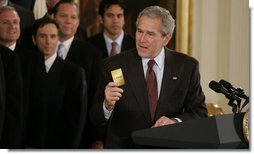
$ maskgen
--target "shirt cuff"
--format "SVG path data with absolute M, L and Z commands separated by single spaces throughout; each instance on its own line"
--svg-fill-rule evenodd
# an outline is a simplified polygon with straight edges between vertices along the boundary
M 104 100 L 103 105 L 104 117 L 107 119 L 109 119 L 112 113 L 113 109 L 110 111 L 107 110 L 105 105 L 105 101 Z
M 182 121 L 182 120 L 178 118 L 172 118 L 172 119 L 177 121 L 177 123 L 183 122 Z

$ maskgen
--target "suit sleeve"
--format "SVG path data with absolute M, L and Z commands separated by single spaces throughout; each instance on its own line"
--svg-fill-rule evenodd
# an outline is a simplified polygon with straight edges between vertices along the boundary
M 104 91 L 105 87 L 108 83 L 111 80 L 108 80 L 109 77 L 107 71 L 103 62 L 101 60 L 100 65 L 100 70 L 98 76 L 100 77 L 96 92 L 90 112 L 90 116 L 89 117 L 91 122 L 93 126 L 96 130 L 95 131 L 97 132 L 97 136 L 99 132 L 99 136 L 104 136 L 105 132 L 106 132 L 107 122 L 108 122 L 106 118 L 104 117 L 103 104 L 105 97 Z

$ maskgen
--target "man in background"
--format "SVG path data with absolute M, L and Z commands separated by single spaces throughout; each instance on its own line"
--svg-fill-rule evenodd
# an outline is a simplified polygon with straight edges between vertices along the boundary
M 23 46 L 21 44 L 18 40 L 20 37 L 21 32 L 20 27 L 20 18 L 17 12 L 14 7 L 8 6 L 4 6 L 0 8 L 0 21 L 1 19 L 0 28 L 0 45 L 2 45 L 8 48 L 13 51 L 16 55 L 18 55 L 22 72 L 23 83 L 24 87 L 25 103 L 26 109 L 27 107 L 27 102 L 29 93 L 30 81 L 31 81 L 33 77 L 32 69 L 36 69 L 34 67 L 37 60 L 36 58 L 37 56 L 36 52 L 31 51 L 27 49 Z
M 27 9 L 8 0 L 0 0 L 0 7 L 3 6 L 9 6 L 14 7 L 16 11 L 17 11 L 19 16 L 22 20 L 20 20 L 20 33 L 21 33 L 19 38 L 18 41 L 19 42 L 25 45 L 30 47 L 31 37 L 30 29 L 35 21 L 34 14 L 31 10 Z
M 55 5 L 61 0 L 46 0 L 46 4 L 47 10 L 48 10 L 44 16 L 45 17 L 53 18 L 53 12 Z M 84 40 L 87 36 L 86 37 L 86 32 L 79 26 L 81 25 L 79 25 L 75 34 L 75 37 L 80 38 L 78 39 Z
M 102 0 L 99 6 L 100 23 L 103 25 L 104 31 L 89 38 L 88 37 L 88 42 L 89 42 L 95 46 L 101 51 L 103 59 L 104 58 L 108 57 L 119 53 L 123 51 L 126 51 L 135 48 L 135 39 L 131 36 L 125 33 L 123 29 L 125 22 L 126 11 L 126 7 L 124 1 L 122 0 Z
M 86 74 L 87 83 L 88 87 L 88 110 L 90 109 L 94 95 L 98 82 L 98 69 L 101 58 L 100 52 L 94 46 L 83 40 L 78 39 L 75 35 L 80 22 L 79 16 L 80 14 L 79 6 L 72 0 L 61 0 L 54 8 L 53 14 L 53 18 L 59 25 L 59 43 L 58 41 L 59 51 L 61 48 L 61 55 L 62 59 L 75 64 L 82 67 Z M 81 148 L 87 148 L 90 141 L 90 125 L 88 124 L 84 131 L 82 138 L 85 140 L 81 146 Z
M 23 133 L 24 129 L 24 96 L 23 77 L 21 60 L 17 53 L 13 51 L 16 45 L 16 41 L 20 35 L 20 19 L 17 13 L 13 7 L 7 6 L 2 6 L 0 9 L 0 44 L 9 50 L 1 50 L 0 52 L 2 60 L 4 73 L 5 83 L 6 97 L 5 110 L 3 128 L 2 136 L 0 140 L 0 148 L 21 148 L 22 138 Z
M 0 0 L 0 7 L 5 6 L 9 6 L 14 7 L 16 11 L 17 11 L 19 15 L 22 19 L 20 22 L 20 28 L 23 35 L 23 32 L 32 26 L 35 19 L 34 20 L 34 16 L 33 12 L 23 7 L 13 3 L 11 1 L 7 0 Z
M 85 74 L 82 68 L 74 64 L 65 61 L 57 55 L 58 31 L 58 26 L 56 22 L 49 18 L 43 18 L 36 21 L 33 27 L 33 40 L 39 49 L 37 50 L 43 54 L 43 59 L 44 67 L 38 67 L 37 70 L 42 73 L 43 78 L 34 84 L 34 92 L 31 97 L 30 110 L 28 118 L 29 118 L 27 125 L 27 140 L 26 145 L 27 147 L 43 149 L 77 149 L 79 146 L 85 124 L 85 121 L 87 113 L 87 87 L 85 78 Z

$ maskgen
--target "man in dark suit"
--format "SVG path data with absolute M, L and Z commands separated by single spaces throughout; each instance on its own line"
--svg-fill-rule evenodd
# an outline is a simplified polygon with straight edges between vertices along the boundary
M 87 42 L 82 40 L 78 39 L 74 36 L 80 21 L 79 16 L 79 8 L 77 4 L 72 0 L 61 0 L 55 7 L 53 13 L 53 17 L 55 21 L 59 24 L 59 44 L 63 44 L 63 59 L 70 62 L 78 65 L 82 67 L 85 71 L 87 79 L 88 89 L 88 111 L 92 103 L 92 99 L 93 99 L 98 80 L 98 65 L 101 59 L 100 52 L 93 46 Z M 87 141 L 80 147 L 82 148 L 88 148 L 88 141 L 90 139 L 86 136 L 90 134 L 88 128 L 84 131 L 84 135 L 82 138 Z M 88 127 L 91 125 L 87 125 Z
M 19 56 L 11 50 L 9 50 L 15 48 L 16 41 L 19 37 L 20 33 L 19 23 L 20 20 L 17 13 L 13 7 L 8 6 L 0 7 L 0 44 L 11 49 L 1 51 L 4 68 L 4 71 L 6 83 L 6 93 L 5 118 L 4 127 L 2 139 L 0 144 L 2 148 L 21 148 L 21 146 L 24 118 L 24 99 L 23 78 L 21 68 L 22 68 Z
M 5 47 L 1 47 L 1 49 L 0 53 L 2 58 L 4 70 L 6 95 L 5 112 L 4 116 L 4 120 L 2 136 L 0 140 L 0 147 L 6 149 L 21 148 L 22 135 L 23 125 L 23 91 L 22 75 L 20 66 L 20 62 L 18 57 L 14 52 L 7 48 L 2 50 L 2 48 L 6 48 Z
M 0 8 L 0 20 L 2 21 L 0 24 L 0 45 L 2 45 L 12 50 L 19 58 L 23 81 L 23 86 L 24 102 L 23 106 L 24 110 L 24 119 L 26 117 L 26 113 L 28 113 L 29 104 L 28 104 L 30 92 L 31 81 L 34 79 L 36 66 L 37 65 L 39 61 L 38 60 L 40 55 L 36 52 L 26 49 L 26 47 L 22 46 L 18 40 L 20 36 L 20 18 L 14 7 L 9 6 L 4 6 Z
M 193 58 L 175 51 L 170 50 L 165 47 L 171 39 L 175 25 L 174 20 L 167 9 L 157 6 L 152 6 L 143 10 L 139 15 L 137 20 L 136 43 L 136 49 L 105 59 L 102 66 L 102 79 L 97 91 L 96 98 L 90 113 L 91 122 L 98 128 L 107 125 L 107 136 L 105 144 L 105 148 L 138 148 L 133 142 L 131 138 L 131 133 L 136 130 L 167 125 L 207 116 L 207 110 L 205 104 L 205 98 L 200 83 L 200 76 L 198 66 L 198 62 Z M 115 70 L 122 72 L 117 75 L 110 75 Z M 122 82 L 124 78 L 125 82 Z M 117 82 L 119 79 L 121 82 Z
M 97 69 L 98 63 L 101 59 L 101 56 L 99 52 L 96 48 L 85 41 L 82 41 L 74 36 L 76 32 L 77 28 L 79 24 L 79 9 L 77 4 L 72 0 L 61 0 L 55 7 L 53 14 L 53 17 L 55 21 L 59 24 L 59 45 L 61 42 L 64 46 L 63 57 L 63 59 L 71 62 L 76 64 L 80 66 L 85 70 L 88 82 L 89 100 L 93 98 L 92 94 L 94 90 L 92 89 L 97 85 L 93 85 L 97 82 L 93 81 L 97 78 L 97 74 L 95 73 Z
M 61 0 L 46 0 L 46 3 L 47 11 L 43 17 L 41 18 L 53 18 L 53 13 L 55 5 Z M 28 48 L 33 50 L 37 48 L 36 47 L 33 43 L 31 38 L 33 37 L 29 35 L 33 35 L 31 33 L 31 28 L 30 28 L 26 30 L 27 34 L 26 33 L 25 37 L 27 40 L 22 39 L 22 44 L 25 44 Z M 87 38 L 86 33 L 81 27 L 80 25 L 79 25 L 76 31 L 75 36 L 77 38 L 81 40 L 83 40 Z
M 45 66 L 37 68 L 44 72 L 45 78 L 38 82 L 38 84 L 42 85 L 42 92 L 38 96 L 40 95 L 39 99 L 33 98 L 31 103 L 30 116 L 27 133 L 29 134 L 27 141 L 27 146 L 35 148 L 52 148 L 57 149 L 74 148 L 78 148 L 80 143 L 81 137 L 85 123 L 87 108 L 87 87 L 85 78 L 85 74 L 82 68 L 66 61 L 57 56 L 56 50 L 58 39 L 58 25 L 54 20 L 47 18 L 43 18 L 36 21 L 33 28 L 33 41 L 37 46 L 39 51 L 43 53 Z M 38 103 L 37 99 L 43 100 L 45 103 Z
M 53 13 L 55 5 L 61 0 L 46 0 L 46 4 L 47 10 L 48 10 L 44 16 L 45 17 L 53 18 Z M 85 40 L 83 39 L 87 38 L 87 36 L 85 32 L 81 27 L 80 25 L 79 25 L 75 34 L 75 37 L 80 38 L 78 39 Z
M 125 4 L 122 0 L 102 0 L 99 6 L 99 10 L 100 20 L 103 25 L 104 29 L 104 31 L 89 38 L 88 39 L 87 41 L 97 47 L 101 51 L 103 58 L 105 58 L 111 56 L 112 45 L 112 41 L 116 43 L 116 52 L 115 54 L 135 48 L 135 39 L 131 36 L 124 32 L 123 29 L 125 22 L 126 9 Z

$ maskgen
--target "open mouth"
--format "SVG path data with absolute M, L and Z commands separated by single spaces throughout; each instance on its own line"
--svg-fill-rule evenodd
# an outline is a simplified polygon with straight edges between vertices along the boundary
M 140 48 L 147 49 L 147 47 L 143 45 L 138 45 Z

